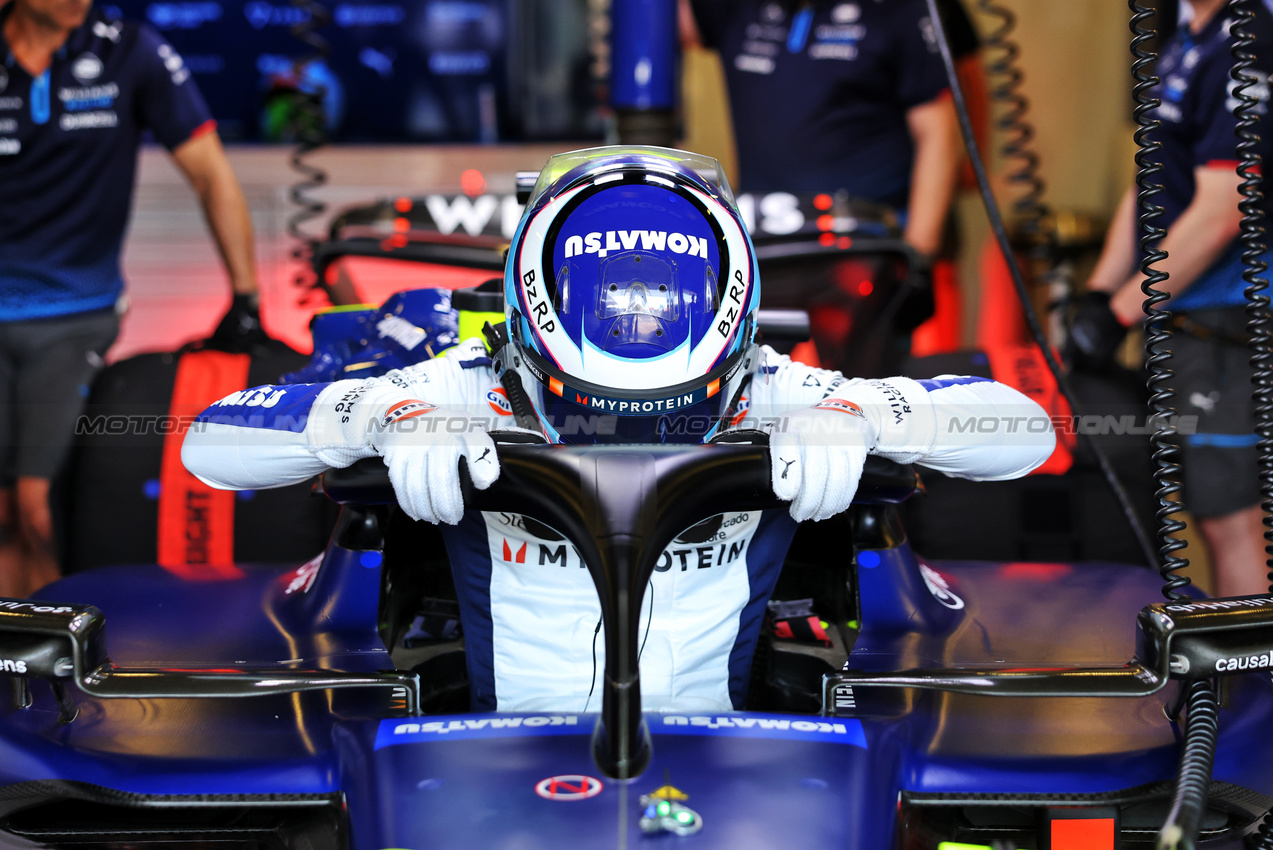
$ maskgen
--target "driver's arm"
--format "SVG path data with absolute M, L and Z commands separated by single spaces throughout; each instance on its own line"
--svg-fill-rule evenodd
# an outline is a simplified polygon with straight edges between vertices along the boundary
M 343 467 L 379 453 L 372 444 L 370 423 L 399 403 L 423 400 L 449 410 L 476 411 L 492 379 L 486 351 L 476 339 L 455 347 L 448 357 L 432 360 L 379 378 L 320 384 L 265 386 L 240 391 L 211 404 L 192 425 L 183 443 L 182 460 L 187 469 L 209 485 L 223 489 L 263 489 L 301 482 L 334 467 Z
M 752 382 L 752 414 L 761 418 L 810 407 L 833 398 L 856 404 L 871 424 L 875 442 L 868 451 L 902 463 L 914 463 L 957 477 L 979 480 L 1002 480 L 1024 476 L 1045 462 L 1055 447 L 1055 436 L 1049 414 L 1030 398 L 1008 386 L 986 378 L 947 376 L 921 381 L 901 377 L 875 380 L 845 379 L 840 373 L 809 367 L 766 349 L 765 365 Z

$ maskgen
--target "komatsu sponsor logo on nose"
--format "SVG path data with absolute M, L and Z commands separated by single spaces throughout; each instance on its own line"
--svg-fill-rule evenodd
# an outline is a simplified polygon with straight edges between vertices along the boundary
M 592 726 L 587 717 L 573 714 L 494 714 L 488 716 L 468 717 L 458 716 L 440 717 L 424 722 L 405 722 L 401 720 L 382 720 L 378 728 L 375 749 L 390 746 L 434 742 L 492 738 L 553 736 L 591 734 Z
M 592 232 L 582 236 L 577 235 L 566 238 L 564 254 L 567 259 L 584 254 L 595 254 L 603 258 L 611 251 L 627 250 L 668 251 L 677 254 L 707 258 L 708 242 L 706 238 L 676 232 L 639 230 L 612 230 L 604 232 Z
M 436 733 L 442 735 L 455 732 L 477 731 L 487 729 L 496 730 L 500 729 L 535 728 L 548 726 L 577 725 L 579 717 L 572 715 L 521 716 L 427 722 L 423 723 L 399 723 L 394 730 L 394 734 L 399 735 Z

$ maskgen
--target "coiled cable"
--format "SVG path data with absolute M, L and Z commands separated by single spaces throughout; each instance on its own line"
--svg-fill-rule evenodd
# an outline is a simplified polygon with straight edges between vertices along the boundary
M 1020 267 L 1015 258 L 1003 220 L 994 198 L 975 137 L 962 87 L 959 82 L 954 61 L 936 0 L 926 0 L 930 19 L 936 32 L 936 42 L 943 61 L 955 104 L 960 127 L 987 214 L 992 232 L 1004 256 L 1032 338 L 1038 346 L 1059 389 L 1072 411 L 1081 409 L 1052 348 L 1048 343 L 1030 299 Z M 1090 435 L 1084 433 L 1079 436 L 1085 439 L 1136 538 L 1147 564 L 1157 565 L 1157 557 L 1149 537 L 1135 512 L 1130 499 L 1102 448 Z
M 327 183 L 328 176 L 325 170 L 307 161 L 308 156 L 327 144 L 327 119 L 324 103 L 326 88 L 320 83 L 311 87 L 306 85 L 306 70 L 311 63 L 324 61 L 331 55 L 330 43 L 315 31 L 330 22 L 330 15 L 325 6 L 315 0 L 293 0 L 293 6 L 303 12 L 299 21 L 291 26 L 291 33 L 311 49 L 312 53 L 295 62 L 296 100 L 292 131 L 297 142 L 289 157 L 290 167 L 300 178 L 290 186 L 288 196 L 297 209 L 287 220 L 287 232 L 295 242 L 289 256 L 300 266 L 292 282 L 298 291 L 297 303 L 301 306 L 311 306 L 325 298 L 325 282 L 318 279 L 313 266 L 314 252 L 323 235 L 307 232 L 303 225 L 325 214 L 326 204 L 312 193 Z
M 1236 101 L 1238 173 L 1241 178 L 1241 241 L 1248 320 L 1247 326 L 1251 356 L 1255 427 L 1257 436 L 1258 467 L 1263 516 L 1267 577 L 1273 593 L 1273 353 L 1273 323 L 1270 318 L 1270 297 L 1264 293 L 1269 283 L 1261 276 L 1269 269 L 1263 258 L 1266 250 L 1260 154 L 1258 150 L 1259 99 L 1249 91 L 1260 82 L 1250 71 L 1255 61 L 1250 51 L 1256 39 L 1248 27 L 1256 15 L 1247 0 L 1241 0 L 1233 5 L 1234 17 L 1232 54 L 1235 60 L 1231 77 L 1238 84 L 1232 93 Z
M 1043 201 L 1046 186 L 1039 174 L 1040 161 L 1032 146 L 1035 134 L 1032 126 L 1026 119 L 1029 103 L 1020 91 L 1024 75 L 1018 66 L 1020 50 L 1010 36 L 1015 29 L 1016 18 L 1012 11 L 990 0 L 979 0 L 978 11 L 997 19 L 997 27 L 984 37 L 985 65 L 991 101 L 1002 106 L 994 125 L 1004 137 L 1000 149 L 1005 162 L 1014 163 L 1006 168 L 1006 179 L 1009 185 L 1021 189 L 1012 203 L 1016 227 L 1026 236 L 1032 250 L 1046 249 L 1043 223 L 1049 211 Z
M 1173 441 L 1178 432 L 1172 421 L 1174 392 L 1169 384 L 1175 373 L 1167 366 L 1173 354 L 1168 346 L 1172 338 L 1168 323 L 1170 313 L 1157 307 L 1170 296 L 1156 287 L 1168 279 L 1168 274 L 1154 266 L 1168 256 L 1157 246 L 1167 232 L 1155 222 L 1165 211 L 1153 199 L 1164 190 L 1154 179 L 1164 168 L 1154 159 L 1163 146 L 1151 136 L 1161 123 L 1150 114 L 1162 104 L 1151 93 L 1160 81 L 1150 68 L 1158 55 L 1145 45 L 1157 36 L 1155 30 L 1145 23 L 1156 13 L 1136 0 L 1128 0 L 1131 12 L 1133 96 L 1136 104 L 1133 114 L 1137 127 L 1135 138 L 1138 148 L 1136 155 L 1141 260 L 1138 266 L 1143 277 L 1141 288 L 1144 294 L 1146 367 L 1151 417 L 1157 425 L 1150 440 L 1155 471 L 1158 528 L 1164 596 L 1169 600 L 1181 599 L 1191 580 L 1180 572 L 1188 566 L 1188 561 L 1174 554 L 1187 544 L 1176 535 L 1185 528 L 1185 523 L 1172 516 L 1183 509 L 1180 493 L 1178 454 Z

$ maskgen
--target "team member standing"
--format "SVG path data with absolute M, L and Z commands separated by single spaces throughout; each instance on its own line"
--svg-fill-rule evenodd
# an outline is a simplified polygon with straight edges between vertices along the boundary
M 1235 157 L 1235 133 L 1230 26 L 1233 19 L 1228 0 L 1188 0 L 1180 27 L 1163 50 L 1157 71 L 1162 83 L 1154 95 L 1163 102 L 1159 109 L 1162 172 L 1155 178 L 1165 189 L 1153 199 L 1165 209 L 1155 224 L 1168 230 L 1160 245 L 1170 257 L 1155 266 L 1170 276 L 1160 287 L 1174 296 L 1164 305 L 1174 313 L 1174 402 L 1181 414 L 1198 417 L 1198 432 L 1182 436 L 1185 504 L 1196 517 L 1212 557 L 1219 596 L 1247 594 L 1266 591 L 1251 377 L 1245 327 L 1243 267 L 1238 237 L 1241 219 Z M 1135 187 L 1123 196 L 1070 333 L 1078 367 L 1101 369 L 1111 362 L 1128 326 L 1143 319 Z M 1262 3 L 1252 3 L 1257 83 L 1249 91 L 1261 100 L 1257 111 L 1264 125 L 1269 121 L 1267 77 L 1273 69 L 1273 18 Z M 1258 149 L 1266 164 L 1273 160 L 1273 137 L 1263 128 Z M 1267 223 L 1271 204 L 1266 190 L 1262 207 Z
M 119 257 L 131 203 L 138 148 L 147 129 L 168 149 L 198 195 L 232 284 L 235 301 L 221 328 L 242 327 L 255 321 L 256 283 L 251 225 L 246 201 L 221 146 L 213 121 L 180 56 L 148 27 L 108 19 L 87 0 L 14 0 L 0 8 L 0 596 L 24 595 L 57 576 L 49 500 L 50 481 L 63 460 L 89 382 L 118 331 L 117 305 L 123 288 Z
M 682 2 L 682 40 L 718 50 L 723 60 L 738 152 L 740 185 L 748 192 L 825 192 L 843 188 L 856 197 L 883 203 L 905 212 L 905 239 L 922 254 L 930 257 L 938 251 L 960 159 L 956 119 L 935 37 L 923 0 L 857 0 L 851 3 L 834 0 L 689 0 L 690 15 Z

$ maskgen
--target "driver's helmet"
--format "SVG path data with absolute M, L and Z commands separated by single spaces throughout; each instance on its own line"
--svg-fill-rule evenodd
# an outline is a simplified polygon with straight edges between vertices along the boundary
M 760 298 L 756 255 L 718 161 L 709 157 L 658 147 L 600 147 L 553 156 L 542 171 L 511 244 L 505 274 L 506 317 L 517 357 L 512 358 L 547 435 L 556 442 L 698 443 L 712 438 L 737 402 L 740 384 L 755 361 L 756 314 Z

